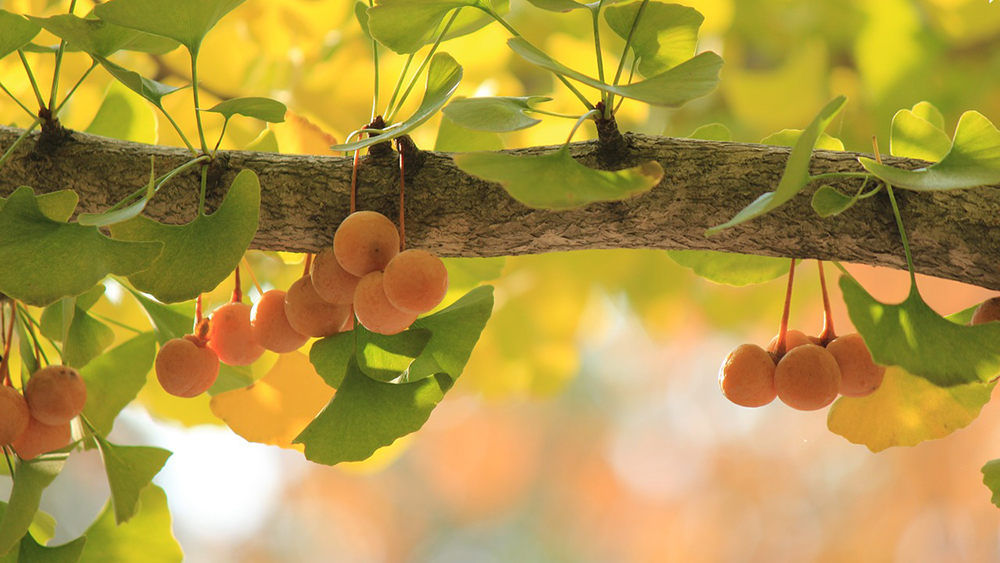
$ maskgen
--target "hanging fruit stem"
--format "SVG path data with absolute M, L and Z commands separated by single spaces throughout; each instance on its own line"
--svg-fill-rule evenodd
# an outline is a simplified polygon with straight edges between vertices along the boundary
M 786 351 L 787 330 L 789 317 L 794 277 L 795 265 L 796 260 L 793 258 L 791 261 L 789 272 L 785 299 L 783 312 L 779 330 L 778 338 L 773 355 L 778 359 L 784 356 Z
M 824 269 L 823 261 L 819 260 L 817 262 L 819 271 L 819 275 L 824 307 L 824 312 L 823 329 L 819 336 L 821 345 L 825 347 L 837 337 L 834 328 L 831 306 L 826 283 Z

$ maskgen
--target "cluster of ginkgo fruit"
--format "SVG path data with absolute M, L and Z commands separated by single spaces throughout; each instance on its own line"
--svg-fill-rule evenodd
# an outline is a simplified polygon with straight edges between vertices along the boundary
M 783 315 L 779 334 L 772 339 L 766 350 L 754 344 L 741 344 L 728 355 L 719 371 L 719 383 L 724 396 L 735 404 L 746 407 L 759 407 L 769 404 L 777 397 L 787 405 L 797 410 L 810 411 L 821 409 L 829 405 L 840 395 L 851 397 L 862 397 L 872 394 L 881 386 L 886 368 L 875 363 L 861 335 L 853 333 L 837 337 L 833 328 L 831 309 L 821 262 L 819 268 L 824 306 L 824 328 L 819 336 L 808 336 L 800 331 L 787 329 L 795 264 L 793 259 L 789 274 Z
M 311 338 L 323 338 L 352 329 L 355 316 L 360 324 L 372 332 L 387 335 L 397 334 L 410 326 L 418 316 L 435 308 L 443 299 L 448 289 L 448 275 L 444 263 L 435 255 L 423 250 L 401 250 L 400 235 L 392 221 L 377 212 L 361 211 L 350 214 L 337 229 L 332 246 L 321 251 L 307 266 L 306 273 L 285 291 L 274 289 L 264 292 L 253 308 L 243 303 L 238 280 L 231 302 L 216 309 L 207 320 L 198 320 L 194 334 L 170 340 L 162 346 L 156 358 L 155 369 L 160 384 L 168 393 L 182 397 L 194 397 L 208 390 L 217 378 L 220 361 L 230 365 L 250 365 L 267 350 L 282 354 L 297 350 Z
M 87 395 L 85 383 L 77 370 L 65 365 L 50 365 L 40 369 L 30 376 L 23 388 L 23 396 L 11 385 L 7 372 L 7 362 L 5 357 L 1 376 L 8 384 L 0 384 L 0 447 L 10 446 L 22 459 L 29 460 L 41 454 L 67 446 L 72 438 L 71 421 L 83 412 Z

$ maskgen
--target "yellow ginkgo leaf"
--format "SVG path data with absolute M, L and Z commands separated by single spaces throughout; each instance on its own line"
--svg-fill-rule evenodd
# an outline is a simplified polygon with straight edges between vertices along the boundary
M 305 355 L 298 352 L 282 354 L 274 366 L 262 379 L 247 387 L 215 395 L 211 401 L 211 411 L 227 423 L 234 432 L 249 441 L 278 446 L 284 448 L 302 450 L 302 446 L 291 443 L 333 397 L 335 391 L 325 384 Z
M 924 441 L 943 438 L 968 425 L 979 415 L 982 408 L 989 399 L 995 383 L 974 383 L 948 387 L 939 387 L 898 367 L 889 367 L 880 388 L 874 394 L 861 398 L 840 398 L 831 407 L 828 417 L 828 428 L 833 432 L 846 438 L 853 443 L 865 445 L 874 453 L 895 446 L 914 446 Z

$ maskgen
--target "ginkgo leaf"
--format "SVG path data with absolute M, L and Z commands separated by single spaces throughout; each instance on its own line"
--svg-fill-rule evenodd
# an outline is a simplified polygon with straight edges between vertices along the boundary
M 929 121 L 918 116 L 911 110 L 902 109 L 895 114 L 892 121 L 890 140 L 890 153 L 894 156 L 905 157 L 937 162 L 943 159 L 951 149 L 951 142 L 945 132 Z
M 214 396 L 211 401 L 212 412 L 224 421 L 237 434 L 249 441 L 293 449 L 303 449 L 292 444 L 293 439 L 301 433 L 331 399 L 334 395 L 334 389 L 326 385 L 307 358 L 298 351 L 280 355 L 278 361 L 264 377 L 248 387 L 225 392 Z
M 172 452 L 160 448 L 144 446 L 124 446 L 112 444 L 99 435 L 95 435 L 103 460 L 111 493 L 111 497 L 116 523 L 119 525 L 130 520 L 137 513 L 141 491 L 151 484 L 152 480 L 162 469 Z
M 171 0 L 167 2 L 160 0 L 114 0 L 96 5 L 93 13 L 99 18 L 117 25 L 172 39 L 184 45 L 195 55 L 199 50 L 202 40 L 220 19 L 246 0 Z
M 978 112 L 968 111 L 961 116 L 949 151 L 939 162 L 928 167 L 915 170 L 905 170 L 886 165 L 865 157 L 860 157 L 859 161 L 871 173 L 895 187 L 921 191 L 931 191 L 961 189 L 1000 183 L 1000 132 L 991 122 Z
M 921 101 L 914 105 L 911 110 L 914 115 L 932 124 L 934 127 L 943 131 L 945 130 L 945 122 L 943 114 L 931 103 L 927 101 Z
M 122 84 L 156 106 L 162 109 L 162 98 L 183 88 L 171 86 L 144 77 L 137 73 L 104 58 L 97 57 L 96 60 L 116 79 Z
M 158 136 L 156 116 L 152 107 L 141 97 L 119 82 L 112 82 L 109 86 L 94 118 L 84 132 L 96 135 L 148 144 L 156 144 Z
M 813 151 L 823 131 L 839 113 L 846 102 L 846 96 L 839 96 L 828 104 L 814 119 L 810 125 L 800 134 L 790 154 L 782 177 L 775 191 L 765 193 L 748 205 L 727 222 L 707 230 L 706 234 L 711 235 L 767 213 L 790 200 L 802 190 L 810 181 L 809 166 Z
M 811 205 L 819 216 L 825 218 L 837 215 L 845 211 L 854 205 L 858 200 L 858 196 L 848 196 L 829 186 L 823 185 L 814 193 Z
M 605 18 L 611 29 L 623 39 L 631 38 L 630 46 L 638 62 L 637 70 L 642 76 L 649 77 L 662 73 L 694 56 L 700 27 L 704 20 L 704 16 L 692 7 L 655 1 L 646 3 L 642 16 L 637 25 L 633 25 L 643 2 L 634 2 L 621 6 L 613 6 L 605 9 Z
M 49 547 L 43 545 L 36 540 L 30 532 L 21 539 L 16 563 L 77 563 L 81 556 L 87 540 L 87 537 L 81 537 L 61 545 Z
M 413 328 L 394 335 L 383 335 L 371 332 L 359 325 L 355 327 L 356 344 L 355 357 L 361 370 L 370 377 L 378 381 L 391 382 L 406 371 L 416 358 L 420 356 L 432 337 L 431 331 Z
M 991 502 L 1000 508 L 1000 459 L 996 459 L 988 462 L 982 467 L 981 471 L 983 474 L 983 482 L 992 492 Z
M 574 0 L 528 0 L 532 5 L 545 10 L 556 12 L 568 12 L 574 10 L 586 8 L 592 9 L 597 6 L 595 2 L 590 4 L 578 2 Z M 603 5 L 608 6 L 625 1 L 627 0 L 605 0 Z
M 1000 323 L 966 326 L 951 321 L 939 315 L 924 302 L 914 283 L 906 300 L 896 305 L 884 304 L 876 300 L 850 276 L 842 276 L 839 282 L 851 321 L 864 339 L 877 363 L 884 365 L 895 365 L 938 386 L 943 387 L 990 381 L 1000 373 Z
M 776 146 L 783 146 L 794 147 L 800 137 L 803 133 L 803 130 L 795 129 L 783 129 L 783 130 L 768 136 L 761 140 L 761 144 Z M 823 150 L 845 151 L 845 148 L 841 140 L 822 132 L 818 137 L 813 148 Z
M 153 264 L 143 271 L 128 277 L 136 289 L 152 295 L 162 302 L 169 303 L 194 299 L 200 294 L 209 292 L 230 275 L 244 255 L 257 229 L 259 219 L 260 185 L 256 174 L 250 170 L 243 170 L 237 175 L 219 208 L 210 215 L 201 215 L 186 225 L 166 225 L 142 216 L 111 226 L 112 236 L 118 241 L 157 241 L 163 244 L 163 251 Z
M 732 134 L 729 128 L 720 123 L 713 123 L 699 127 L 687 137 L 693 139 L 728 142 L 732 140 Z
M 41 31 L 41 27 L 35 23 L 18 14 L 14 14 L 6 10 L 0 9 L 0 59 L 1 59 L 23 47 L 27 44 Z
M 504 143 L 499 133 L 469 129 L 454 122 L 446 116 L 442 116 L 433 150 L 440 152 L 451 152 L 455 153 L 481 151 L 498 151 L 504 149 Z
M 79 200 L 78 194 L 72 190 L 61 190 L 36 196 L 35 200 L 39 208 L 44 215 L 57 222 L 67 222 L 72 215 L 76 208 Z M 8 198 L 0 197 L 0 210 L 5 204 Z
M 152 367 L 156 351 L 153 333 L 142 333 L 128 340 L 96 358 L 79 371 L 87 387 L 87 399 L 84 409 L 84 414 L 101 435 L 109 434 L 118 415 L 122 409 L 134 400 L 146 382 L 146 376 Z
M 262 97 L 242 97 L 224 101 L 211 108 L 203 111 L 218 113 L 224 116 L 227 120 L 236 115 L 240 115 L 258 119 L 271 123 L 279 123 L 284 122 L 287 109 L 285 104 L 273 99 Z
M 104 293 L 104 285 L 97 285 L 92 291 L 82 295 L 75 305 L 62 351 L 62 359 L 66 364 L 75 368 L 81 368 L 100 355 L 114 342 L 114 331 L 104 323 L 89 315 L 88 310 L 90 305 Z M 51 340 L 63 342 L 63 302 L 58 302 L 44 309 L 40 322 L 42 334 Z M 92 301 L 81 303 L 82 298 L 92 293 L 97 293 Z
M 444 20 L 452 10 L 464 8 L 456 19 L 445 38 L 450 39 L 473 32 L 492 22 L 490 11 L 500 14 L 506 12 L 509 7 L 509 0 L 378 0 L 373 7 L 367 10 L 369 33 L 380 43 L 397 53 L 406 54 L 415 52 L 428 43 L 433 42 L 443 30 Z
M 142 489 L 140 494 L 139 511 L 128 523 L 117 525 L 110 500 L 96 520 L 86 531 L 87 543 L 79 563 L 181 563 L 183 556 L 180 546 L 172 533 L 170 516 L 165 492 L 154 484 Z
M 542 122 L 541 120 L 530 116 L 525 113 L 532 109 L 532 105 L 553 100 L 549 97 L 539 96 L 529 96 L 527 97 L 493 97 L 457 98 L 441 110 L 443 114 L 456 123 L 472 130 L 498 132 L 508 132 L 527 128 Z
M 64 40 L 75 49 L 99 57 L 105 58 L 135 42 L 139 37 L 145 34 L 140 31 L 119 26 L 102 20 L 81 18 L 72 14 L 62 14 L 46 18 L 30 17 L 31 20 L 54 35 Z
M 944 438 L 957 430 L 965 427 L 978 417 L 983 406 L 989 401 L 994 385 L 977 382 L 947 387 L 940 387 L 897 366 L 890 366 L 886 371 L 883 382 L 877 391 L 869 396 L 858 398 L 841 397 L 831 406 L 828 416 L 828 426 L 831 432 L 842 436 L 853 443 L 864 445 L 875 453 L 896 446 L 914 446 L 927 440 Z
M 487 152 L 459 154 L 454 157 L 456 164 L 464 171 L 486 180 L 500 183 L 512 197 L 530 207 L 556 209 L 567 209 L 580 207 L 598 201 L 619 201 L 648 191 L 659 183 L 663 175 L 663 169 L 657 161 L 650 161 L 635 167 L 611 172 L 590 168 L 578 162 L 571 155 L 567 145 L 554 152 L 542 155 L 525 155 Z
M 351 151 L 387 141 L 408 133 L 429 119 L 444 106 L 457 88 L 463 77 L 463 69 L 448 53 L 438 53 L 432 58 L 428 71 L 424 98 L 414 114 L 404 121 L 386 128 L 383 132 L 368 138 L 359 140 L 349 143 L 331 146 L 331 149 L 337 151 Z
M 508 44 L 513 51 L 532 64 L 577 81 L 602 91 L 637 100 L 656 106 L 671 107 L 679 107 L 692 100 L 706 95 L 715 89 L 719 80 L 718 75 L 723 63 L 722 58 L 712 52 L 704 52 L 655 76 L 650 77 L 643 81 L 625 85 L 611 85 L 592 78 L 559 63 L 521 37 L 516 37 L 508 40 Z
M 20 462 L 16 470 L 16 476 L 7 506 L 0 520 L 0 557 L 12 550 L 27 532 L 39 507 L 42 493 L 61 471 L 68 456 L 66 453 L 56 453 L 43 456 L 33 460 Z
M 682 266 L 691 269 L 699 276 L 719 284 L 741 286 L 764 283 L 788 273 L 790 265 L 790 259 L 713 251 L 680 250 L 667 252 L 668 256 Z
M 397 384 L 376 381 L 362 373 L 353 357 L 349 363 L 343 383 L 328 406 L 294 439 L 294 443 L 303 445 L 306 458 L 317 463 L 332 465 L 346 461 L 360 461 L 368 458 L 379 448 L 390 445 L 397 439 L 420 429 L 453 383 L 452 379 L 442 374 L 409 383 Z
M 0 211 L 0 265 L 0 291 L 29 305 L 46 306 L 64 297 L 76 296 L 90 289 L 108 274 L 129 275 L 148 268 L 160 254 L 163 245 L 158 242 L 129 242 L 114 240 L 100 233 L 97 228 L 52 220 L 42 212 L 31 188 L 21 187 L 14 192 Z

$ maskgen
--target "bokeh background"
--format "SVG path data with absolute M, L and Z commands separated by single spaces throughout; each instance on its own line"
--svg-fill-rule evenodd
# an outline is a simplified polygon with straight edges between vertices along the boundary
M 730 349 L 743 342 L 765 343 L 777 331 L 785 280 L 744 288 L 721 287 L 699 279 L 658 251 L 594 251 L 510 258 L 475 264 L 496 285 L 497 307 L 464 375 L 421 430 L 363 463 L 331 468 L 307 463 L 299 452 L 248 443 L 228 430 L 210 410 L 208 398 L 177 400 L 150 384 L 117 421 L 113 436 L 119 443 L 160 445 L 176 452 L 155 482 L 164 487 L 187 562 L 568 562 L 759 561 L 986 562 L 1000 560 L 1000 516 L 981 481 L 980 466 L 1000 454 L 1000 406 L 989 404 L 973 424 L 941 440 L 875 454 L 826 430 L 826 412 L 798 413 L 778 403 L 754 411 L 729 404 L 717 389 L 717 368 Z M 950 132 L 962 111 L 973 109 L 1000 120 L 1000 7 L 983 0 L 689 0 L 705 17 L 699 48 L 719 52 L 726 61 L 719 90 L 678 110 L 661 110 L 626 101 L 618 118 L 623 129 L 681 137 L 712 121 L 727 125 L 736 141 L 755 142 L 784 128 L 802 128 L 831 97 L 846 93 L 851 101 L 830 130 L 850 150 L 868 151 L 873 133 L 886 140 L 893 113 L 928 99 L 944 112 Z M 203 106 L 233 96 L 268 95 L 289 104 L 289 120 L 272 128 L 282 152 L 328 154 L 329 135 L 340 139 L 369 120 L 373 77 L 370 43 L 359 33 L 352 0 L 249 0 L 213 30 L 202 51 Z M 580 114 L 579 103 L 550 76 L 527 65 L 505 47 L 506 31 L 494 24 L 474 35 L 443 44 L 466 69 L 459 95 L 552 95 L 546 110 Z M 44 497 L 43 508 L 58 519 L 56 542 L 80 535 L 100 510 L 109 495 L 97 454 L 77 453 Z M 513 0 L 509 20 L 530 39 L 571 67 L 596 74 L 587 13 L 553 14 Z M 821 302 L 815 265 L 809 261 L 799 268 L 791 325 L 815 334 L 821 328 Z M 73 129 L 87 130 L 111 85 L 110 77 L 98 68 L 69 105 L 61 121 Z M 185 53 L 116 55 L 121 64 L 168 83 L 186 84 L 190 77 Z M 921 277 L 920 286 L 929 303 L 945 315 L 992 296 L 982 289 Z M 290 286 L 301 270 L 300 256 L 253 251 L 247 256 L 265 288 Z M 180 139 L 148 107 L 135 102 L 128 139 L 180 146 Z M 902 300 L 908 279 L 902 272 L 847 266 L 879 300 Z M 113 282 L 94 312 L 142 329 L 149 324 L 128 294 Z M 536 127 L 501 138 L 507 148 L 563 142 L 572 122 L 553 118 Z M 0 81 L 23 100 L 34 99 L 19 60 L 0 60 Z M 234 119 L 222 147 L 242 150 L 263 132 L 260 123 Z M 1 0 L 3 10 L 40 15 L 65 11 L 67 1 Z M 165 104 L 187 131 L 195 130 L 190 96 L 174 95 Z M 386 100 L 404 59 L 382 51 L 382 101 Z M 70 84 L 88 68 L 88 57 L 69 54 L 63 83 Z M 623 43 L 604 28 L 605 63 L 614 69 Z M 24 114 L 6 98 L 0 105 L 0 122 L 25 126 Z M 435 147 L 440 117 L 413 135 L 419 147 Z M 841 333 L 851 330 L 838 290 L 834 289 L 835 321 Z M 28 55 L 40 77 L 51 76 L 51 58 Z M 254 378 L 264 375 L 276 359 L 267 356 L 252 368 Z M 221 305 L 229 296 L 227 282 L 208 301 Z M 211 139 L 222 125 L 208 118 Z M 119 341 L 132 334 L 116 325 Z M 81 0 L 78 15 L 93 6 Z

